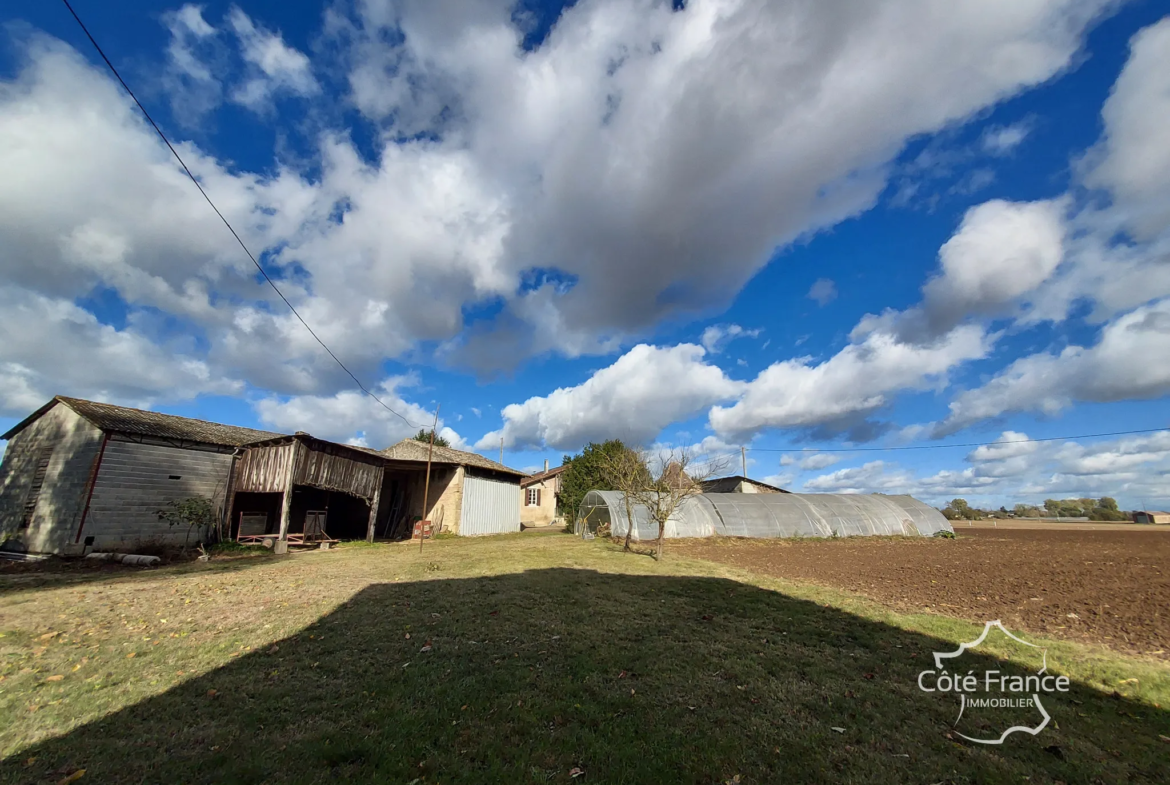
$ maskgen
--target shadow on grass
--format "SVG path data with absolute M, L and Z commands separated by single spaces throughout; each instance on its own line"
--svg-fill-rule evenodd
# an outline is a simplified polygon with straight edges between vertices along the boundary
M 916 675 L 931 664 L 930 652 L 952 650 L 954 645 L 864 620 L 840 611 L 724 579 L 616 575 L 553 568 L 503 576 L 370 586 L 302 632 L 171 690 L 26 750 L 0 763 L 2 782 L 55 782 L 79 767 L 87 770 L 82 782 L 283 783 L 287 782 L 470 783 L 568 782 L 575 766 L 585 771 L 583 782 L 623 783 L 932 782 L 1158 782 L 1163 774 L 1170 724 L 1166 712 L 1079 688 L 1046 702 L 1056 724 L 1035 737 L 1014 733 L 1002 747 L 962 744 L 948 736 L 958 700 L 918 691 Z M 964 668 L 1005 668 L 990 658 L 968 655 Z

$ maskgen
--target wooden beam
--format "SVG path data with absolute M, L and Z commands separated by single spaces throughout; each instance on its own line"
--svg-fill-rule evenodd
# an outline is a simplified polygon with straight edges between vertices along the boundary
M 370 503 L 370 510 L 368 527 L 366 540 L 371 543 L 374 541 L 376 517 L 380 500 L 380 495 L 385 473 L 383 466 L 378 473 L 378 481 L 372 501 Z
M 294 441 L 285 477 L 279 535 L 279 541 L 286 541 L 289 527 L 292 496 L 298 452 Z

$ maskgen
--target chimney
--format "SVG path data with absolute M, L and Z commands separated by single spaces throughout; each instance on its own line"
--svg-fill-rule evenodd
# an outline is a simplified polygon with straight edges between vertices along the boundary
M 548 472 L 549 470 L 549 460 L 546 458 L 544 461 L 544 472 Z

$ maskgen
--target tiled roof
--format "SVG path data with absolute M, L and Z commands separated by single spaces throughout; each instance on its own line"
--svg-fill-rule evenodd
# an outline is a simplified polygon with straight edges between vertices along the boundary
M 435 445 L 432 462 L 470 466 L 522 476 L 523 472 L 513 469 L 475 453 Z M 380 452 L 382 456 L 397 460 L 426 462 L 429 444 L 412 438 L 408 438 Z
M 557 467 L 528 476 L 521 481 L 521 486 L 525 486 L 546 480 L 559 474 L 567 469 L 567 464 Z
M 278 437 L 280 434 L 148 411 L 57 395 L 54 399 L 1 437 L 9 439 L 57 403 L 63 404 L 102 430 L 145 436 L 188 441 L 221 446 L 239 446 L 249 443 Z

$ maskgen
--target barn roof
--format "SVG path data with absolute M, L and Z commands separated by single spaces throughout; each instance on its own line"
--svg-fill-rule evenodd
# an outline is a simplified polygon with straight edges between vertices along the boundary
M 524 487 L 556 476 L 568 469 L 568 464 L 560 466 L 528 476 L 521 481 L 521 486 Z
M 129 434 L 195 442 L 220 446 L 237 446 L 281 436 L 276 433 L 229 425 L 63 396 L 55 397 L 0 437 L 6 440 L 12 438 L 58 403 L 63 404 L 102 430 Z
M 704 492 L 711 493 L 728 492 L 721 489 L 737 486 L 741 482 L 746 482 L 781 493 L 790 493 L 786 490 L 745 476 L 739 475 L 705 480 L 698 483 Z
M 511 468 L 475 453 L 435 445 L 431 462 L 468 466 L 506 473 L 519 476 L 525 476 L 523 472 Z M 429 447 L 428 443 L 408 438 L 380 452 L 382 456 L 396 460 L 417 461 L 426 462 Z

